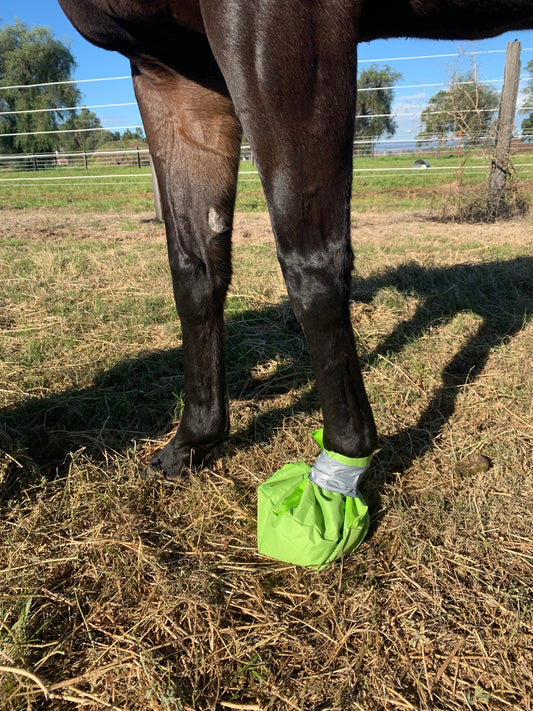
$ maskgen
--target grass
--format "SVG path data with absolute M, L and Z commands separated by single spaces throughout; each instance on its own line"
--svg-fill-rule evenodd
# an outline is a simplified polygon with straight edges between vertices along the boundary
M 530 709 L 533 700 L 531 499 L 533 495 L 531 309 L 533 302 L 530 217 L 495 225 L 447 225 L 406 212 L 353 214 L 356 261 L 352 314 L 367 385 L 380 432 L 380 446 L 363 487 L 372 512 L 371 532 L 357 553 L 319 573 L 263 559 L 255 550 L 256 486 L 287 461 L 314 461 L 318 452 L 309 435 L 322 421 L 302 334 L 289 308 L 265 214 L 237 214 L 234 252 L 235 272 L 227 309 L 228 359 L 232 430 L 228 448 L 170 490 L 140 478 L 141 465 L 171 436 L 183 405 L 180 330 L 174 314 L 162 228 L 129 208 L 74 212 L 69 208 L 21 210 L 3 208 L 0 230 L 0 506 L 0 707 L 5 711 L 36 709 L 245 710 Z M 489 469 L 463 465 L 476 453 L 490 459 Z
M 131 213 L 138 214 L 150 211 L 153 201 L 150 173 L 149 168 L 110 166 L 92 162 L 87 172 L 80 166 L 28 172 L 0 170 L 0 193 L 4 205 L 17 209 L 74 207 L 78 211 L 127 210 Z M 413 155 L 379 156 L 374 159 L 360 157 L 355 159 L 354 168 L 353 197 L 357 200 L 358 210 L 392 209 L 396 210 L 415 209 L 440 209 L 444 204 L 456 199 L 458 181 L 457 172 L 461 166 L 462 193 L 473 198 L 479 195 L 478 188 L 487 179 L 488 161 L 482 154 L 465 152 L 459 157 L 452 151 L 437 158 L 426 156 L 431 164 L 430 170 L 412 170 Z M 237 210 L 244 212 L 265 212 L 266 203 L 255 165 L 242 161 L 240 167 Z M 514 157 L 515 169 L 526 192 L 532 192 L 528 153 Z

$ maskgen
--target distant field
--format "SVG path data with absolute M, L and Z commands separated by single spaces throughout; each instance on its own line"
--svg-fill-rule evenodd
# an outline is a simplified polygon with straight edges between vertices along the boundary
M 127 207 L 134 212 L 143 212 L 152 208 L 152 191 L 150 173 L 148 167 L 113 167 L 92 162 L 87 172 L 82 167 L 72 168 L 66 167 L 35 172 L 0 171 L 0 199 L 3 205 L 16 208 L 61 207 L 73 206 L 80 210 L 113 210 Z M 444 153 L 438 161 L 432 155 L 424 156 L 432 166 L 425 170 L 412 168 L 415 155 L 355 159 L 353 194 L 359 210 L 377 209 L 437 209 L 456 192 L 460 165 L 463 190 L 474 192 L 487 178 L 487 158 L 474 154 L 458 156 L 452 152 Z M 255 167 L 243 161 L 240 168 L 237 211 L 266 211 L 265 199 Z M 533 157 L 523 154 L 515 158 L 515 166 L 522 186 L 526 193 L 533 194 Z
M 0 185 L 0 708 L 4 711 L 103 711 L 319 711 L 497 711 L 533 708 L 532 599 L 533 393 L 533 217 L 487 225 L 443 224 L 417 209 L 446 197 L 430 172 L 400 178 L 410 184 L 378 189 L 373 179 L 356 177 L 354 191 L 365 209 L 352 215 L 356 266 L 351 316 L 380 435 L 379 447 L 362 488 L 371 510 L 371 531 L 357 553 L 319 573 L 278 563 L 256 553 L 256 487 L 287 461 L 314 461 L 319 451 L 310 436 L 322 419 L 302 333 L 289 307 L 259 189 L 243 182 L 235 229 L 234 278 L 227 304 L 227 352 L 232 425 L 230 442 L 205 469 L 193 472 L 170 489 L 140 479 L 141 467 L 172 435 L 183 407 L 181 332 L 174 310 L 162 226 L 153 222 L 150 186 L 60 187 Z M 410 199 L 417 210 L 399 211 Z

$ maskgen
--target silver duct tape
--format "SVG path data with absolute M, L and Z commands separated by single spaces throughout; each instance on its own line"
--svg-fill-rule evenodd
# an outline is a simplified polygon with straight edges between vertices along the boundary
M 325 491 L 335 492 L 349 496 L 354 498 L 358 496 L 358 484 L 362 476 L 369 467 L 350 465 L 344 464 L 332 458 L 323 450 L 319 456 L 309 475 L 309 480 Z

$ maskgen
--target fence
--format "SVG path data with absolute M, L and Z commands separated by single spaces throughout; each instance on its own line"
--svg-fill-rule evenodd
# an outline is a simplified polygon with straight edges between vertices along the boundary
M 0 155 L 0 170 L 31 171 L 51 170 L 55 168 L 66 167 L 82 168 L 86 172 L 90 166 L 131 166 L 140 169 L 150 165 L 148 148 L 137 148 L 132 150 L 126 150 L 122 149 L 109 151 L 78 152 L 68 153 L 60 152 L 29 154 L 16 154 Z
M 73 152 L 56 152 L 28 154 L 10 154 L 0 155 L 0 170 L 19 171 L 31 171 L 35 172 L 67 167 L 72 168 L 81 168 L 86 172 L 91 167 L 108 166 L 134 167 L 140 169 L 150 166 L 150 159 L 148 147 L 137 147 L 133 149 L 118 148 L 114 150 L 81 151 Z M 241 147 L 241 161 L 252 160 L 252 153 L 250 147 L 246 142 Z
M 137 177 L 150 178 L 150 172 L 142 172 L 151 165 L 148 149 L 141 146 L 126 150 L 87 151 L 0 155 L 0 184 L 10 182 L 25 182 L 17 176 L 3 177 L 7 171 L 25 174 L 32 172 L 38 174 L 45 171 L 46 175 L 24 179 L 32 182 L 57 180 L 57 184 L 67 185 L 76 179 L 107 180 L 120 180 Z M 420 151 L 416 136 L 401 134 L 390 138 L 366 137 L 354 141 L 354 155 L 374 155 L 378 153 L 388 155 Z M 389 90 L 400 91 L 409 90 L 432 91 L 448 86 L 441 81 L 421 84 L 402 84 L 390 87 L 364 88 L 358 92 Z M 360 59 L 359 64 L 384 62 L 421 61 L 459 57 L 461 53 L 448 53 L 422 56 L 393 57 L 370 60 Z M 94 104 L 84 107 L 70 107 L 28 110 L 21 112 L 0 112 L 0 118 L 8 114 L 23 113 L 33 113 L 74 110 L 84 108 L 91 109 L 133 106 L 135 102 L 126 101 L 121 103 L 103 104 Z M 78 133 L 101 130 L 110 131 L 141 128 L 135 125 L 131 126 L 93 128 L 89 129 L 59 129 L 55 131 L 33 133 Z M 98 167 L 107 168 L 113 166 L 121 166 L 132 170 L 114 175 L 83 175 Z M 369 176 L 404 171 L 406 168 L 390 169 L 368 168 L 362 169 L 355 168 L 355 174 Z M 367 116 L 364 120 L 388 116 L 392 118 L 419 117 L 421 112 L 399 110 L 392 113 Z M 489 136 L 481 134 L 476 136 L 463 137 L 462 148 L 489 140 Z M 528 149 L 521 141 L 533 140 L 532 134 L 516 134 L 514 149 Z M 130 80 L 128 76 L 53 83 L 72 83 L 81 84 L 87 82 Z M 241 160 L 254 160 L 249 146 L 244 144 L 241 149 Z M 241 180 L 257 180 L 257 172 L 245 170 L 241 172 Z M 473 52 L 474 55 L 493 54 L 504 54 L 506 49 Z M 424 146 L 424 155 L 437 148 L 436 143 L 427 142 Z M 76 169 L 76 174 L 61 177 L 60 168 Z M 502 77 L 480 82 L 492 85 L 502 83 Z M 457 139 L 452 139 L 447 146 L 453 149 L 457 146 Z M 4 89 L 25 89 L 23 85 L 15 87 L 0 87 L 0 92 Z M 533 110 L 532 106 L 522 105 L 520 111 Z M 523 48 L 522 52 L 533 52 L 533 48 Z M 469 170 L 481 170 L 480 166 L 472 166 Z M 522 83 L 530 79 L 526 76 L 521 76 Z M 51 176 L 49 171 L 57 171 L 57 176 Z M 498 107 L 484 110 L 497 112 Z M 530 164 L 524 163 L 521 168 L 528 168 Z M 9 137 L 15 134 L 0 134 Z

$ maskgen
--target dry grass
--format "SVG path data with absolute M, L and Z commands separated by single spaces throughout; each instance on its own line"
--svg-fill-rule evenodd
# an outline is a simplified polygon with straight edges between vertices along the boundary
M 439 219 L 445 222 L 454 222 L 476 224 L 486 222 L 491 223 L 503 220 L 518 219 L 528 214 L 531 209 L 531 203 L 529 185 L 520 181 L 516 178 L 510 180 L 506 186 L 505 192 L 499 201 L 490 200 L 490 193 L 488 184 L 467 187 L 463 185 L 460 176 L 455 184 L 450 184 L 447 197 L 442 204 Z
M 237 216 L 234 285 L 228 303 L 228 353 L 233 425 L 231 441 L 207 469 L 195 472 L 171 490 L 141 481 L 141 464 L 169 437 L 180 411 L 182 386 L 178 326 L 175 321 L 161 227 L 126 216 L 4 212 L 0 238 L 0 375 L 1 389 L 0 706 L 3 711 L 55 710 L 256 710 L 531 709 L 533 704 L 532 581 L 533 424 L 531 398 L 533 382 L 531 217 L 501 225 L 444 225 L 413 214 L 368 214 L 354 219 L 354 242 L 358 257 L 353 313 L 367 383 L 381 434 L 380 448 L 364 487 L 372 512 L 371 534 L 355 554 L 319 573 L 277 563 L 257 555 L 255 536 L 256 486 L 287 461 L 313 460 L 318 452 L 309 435 L 320 422 L 317 398 L 300 331 L 288 307 L 265 215 Z M 492 466 L 456 466 L 472 454 L 484 454 Z

